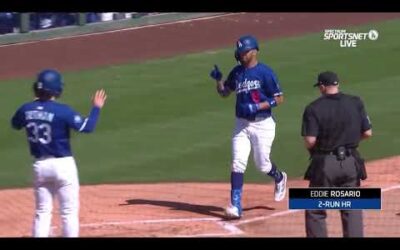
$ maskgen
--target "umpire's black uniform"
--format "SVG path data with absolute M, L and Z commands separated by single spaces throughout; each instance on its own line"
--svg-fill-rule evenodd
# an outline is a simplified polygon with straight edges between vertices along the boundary
M 313 86 L 319 86 L 322 96 L 308 105 L 303 113 L 302 132 L 306 146 L 309 150 L 311 155 L 311 163 L 305 175 L 305 179 L 310 180 L 310 187 L 356 187 L 360 186 L 360 179 L 366 179 L 366 173 L 364 163 L 360 157 L 356 149 L 361 139 L 366 138 L 372 135 L 371 124 L 364 108 L 363 103 L 359 97 L 341 93 L 338 86 L 339 80 L 335 73 L 328 71 L 318 75 L 318 82 Z M 328 237 L 325 218 L 327 217 L 326 210 L 306 210 L 305 216 L 306 222 L 306 231 L 307 237 Z M 341 214 L 344 237 L 363 237 L 362 210 L 340 210 Z

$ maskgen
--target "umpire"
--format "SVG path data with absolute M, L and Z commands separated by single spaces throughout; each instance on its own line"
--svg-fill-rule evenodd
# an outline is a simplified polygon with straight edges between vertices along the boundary
M 307 106 L 304 111 L 302 125 L 302 136 L 304 137 L 305 147 L 309 150 L 311 158 L 311 162 L 305 174 L 304 178 L 310 181 L 309 187 L 360 187 L 360 180 L 365 180 L 367 176 L 364 163 L 357 150 L 360 141 L 372 136 L 371 124 L 364 107 L 362 100 L 358 97 L 345 94 L 339 91 L 339 80 L 337 74 L 329 71 L 318 74 L 318 82 L 313 86 L 319 88 L 321 96 Z M 326 210 L 306 210 L 305 215 L 306 233 L 308 237 L 328 237 L 326 222 L 327 215 Z M 361 210 L 340 210 L 344 237 L 363 237 L 363 222 Z

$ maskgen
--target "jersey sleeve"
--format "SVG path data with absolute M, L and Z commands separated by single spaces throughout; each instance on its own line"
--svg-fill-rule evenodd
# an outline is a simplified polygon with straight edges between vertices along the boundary
M 302 128 L 301 135 L 304 136 L 313 136 L 317 137 L 318 136 L 319 126 L 318 121 L 310 105 L 305 110 L 303 114 L 302 124 Z
M 283 92 L 280 85 L 277 75 L 272 70 L 266 74 L 265 75 L 265 86 L 266 92 L 271 94 L 273 96 L 279 96 L 283 95 Z
M 73 110 L 74 109 L 68 107 L 66 111 L 65 116 L 66 121 L 69 126 L 70 127 L 79 132 L 87 133 L 92 132 L 95 128 L 98 118 L 100 110 L 100 109 L 96 107 L 92 107 L 92 109 L 88 117 L 84 117 L 77 112 Z
M 230 73 L 229 73 L 227 78 L 224 84 L 225 87 L 229 88 L 229 90 L 234 91 L 236 90 L 236 84 L 235 79 L 236 81 L 235 77 L 237 70 L 238 67 L 236 65 L 236 67 L 232 69 Z
M 372 125 L 368 115 L 365 109 L 365 107 L 362 100 L 359 97 L 358 100 L 359 104 L 358 104 L 360 112 L 361 118 L 361 132 L 364 132 L 372 128 Z
M 13 128 L 19 130 L 24 127 L 25 123 L 25 119 L 24 114 L 22 108 L 19 108 L 15 113 L 12 118 L 11 120 L 11 124 Z

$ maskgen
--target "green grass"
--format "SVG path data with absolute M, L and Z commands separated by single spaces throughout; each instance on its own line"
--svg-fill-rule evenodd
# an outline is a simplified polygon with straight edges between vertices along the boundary
M 228 181 L 231 152 L 231 133 L 234 123 L 234 96 L 223 100 L 216 94 L 214 84 L 207 75 L 216 62 L 226 75 L 234 63 L 232 47 L 217 51 L 210 51 L 137 64 L 121 65 L 77 72 L 65 72 L 66 87 L 61 101 L 69 104 L 85 115 L 90 109 L 90 97 L 95 89 L 103 87 L 108 93 L 107 106 L 103 109 L 97 129 L 94 134 L 84 135 L 73 134 L 72 145 L 79 169 L 81 184 L 177 181 Z M 342 81 L 341 87 L 344 92 L 361 96 L 373 123 L 374 137 L 362 144 L 360 150 L 367 159 L 375 159 L 398 154 L 400 143 L 398 128 L 400 114 L 398 93 L 400 93 L 398 62 L 400 55 L 400 37 L 398 31 L 400 21 L 389 21 L 348 29 L 365 32 L 372 28 L 378 30 L 381 37 L 376 41 L 360 41 L 357 48 L 339 48 L 339 42 L 323 41 L 321 33 L 299 37 L 269 41 L 261 45 L 260 60 L 270 65 L 278 74 L 285 96 L 285 103 L 274 110 L 278 121 L 276 135 L 271 155 L 275 162 L 291 176 L 301 176 L 305 171 L 308 161 L 300 133 L 302 112 L 305 106 L 320 94 L 312 87 L 318 72 L 328 69 L 337 71 Z M 0 188 L 29 186 L 31 182 L 31 162 L 24 133 L 10 130 L 9 119 L 18 106 L 31 98 L 31 78 L 0 82 L 1 100 L 0 125 L 3 129 L 0 135 L 0 156 L 2 163 L 0 174 Z M 256 171 L 251 155 L 245 182 L 258 182 L 269 180 Z

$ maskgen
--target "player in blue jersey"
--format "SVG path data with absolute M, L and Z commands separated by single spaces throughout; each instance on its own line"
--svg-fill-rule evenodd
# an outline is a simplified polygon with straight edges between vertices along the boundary
M 36 100 L 24 104 L 18 109 L 12 118 L 11 123 L 13 128 L 18 130 L 25 128 L 31 154 L 34 158 L 33 169 L 34 174 L 35 212 L 33 224 L 33 237 L 50 237 L 50 231 L 53 201 L 53 197 L 57 196 L 60 203 L 60 211 L 63 229 L 62 233 L 63 237 L 79 237 L 79 184 L 77 167 L 71 151 L 70 140 L 70 128 L 79 132 L 88 133 L 94 131 L 99 116 L 100 110 L 103 106 L 107 97 L 104 90 L 97 90 L 92 100 L 93 106 L 88 117 L 83 117 L 67 105 L 55 101 L 62 93 L 64 84 L 60 73 L 51 69 L 46 69 L 39 73 L 33 87 Z
M 216 65 L 209 75 L 216 80 L 218 93 L 223 97 L 227 97 L 232 91 L 236 92 L 236 124 L 233 132 L 232 145 L 231 182 L 231 204 L 226 208 L 225 213 L 229 218 L 240 218 L 242 214 L 242 207 L 241 202 L 243 182 L 243 176 L 246 169 L 249 155 L 252 148 L 255 163 L 259 170 L 274 179 L 275 183 L 274 197 L 276 201 L 280 201 L 284 199 L 286 192 L 286 187 L 287 177 L 286 173 L 279 170 L 276 165 L 270 158 L 270 153 L 275 134 L 275 121 L 270 110 L 283 102 L 283 94 L 276 75 L 270 67 L 262 63 L 257 61 L 257 55 L 259 48 L 257 40 L 252 36 L 247 35 L 239 38 L 236 43 L 235 59 L 238 61 L 238 65 L 233 68 L 224 82 L 222 79 L 222 74 Z

